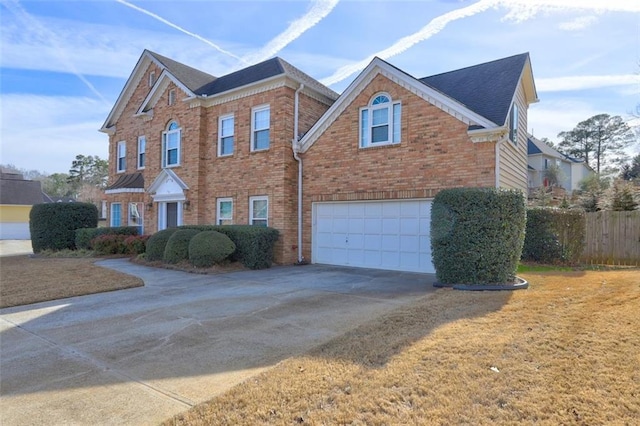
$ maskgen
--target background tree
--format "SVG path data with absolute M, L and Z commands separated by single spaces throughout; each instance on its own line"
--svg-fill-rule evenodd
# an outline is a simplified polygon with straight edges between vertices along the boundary
M 620 116 L 610 116 L 606 114 L 599 114 L 577 124 L 573 130 L 559 133 L 558 137 L 562 139 L 558 146 L 567 154 L 582 159 L 599 174 L 605 170 L 605 166 L 609 167 L 608 172 L 620 167 L 627 157 L 623 150 L 634 142 L 635 136 L 629 126 L 624 122 Z
M 640 153 L 631 160 L 631 162 L 627 163 L 622 166 L 621 171 L 620 178 L 627 181 L 637 180 L 640 181 Z
M 69 176 L 68 180 L 77 192 L 85 183 L 99 188 L 104 188 L 106 184 L 108 176 L 108 164 L 106 160 L 102 160 L 97 156 L 85 156 L 80 154 L 76 156 L 72 162 L 72 166 L 69 172 Z
M 598 175 L 592 175 L 582 180 L 579 184 L 580 192 L 578 199 L 579 205 L 583 207 L 586 212 L 593 212 L 601 210 L 601 205 L 600 200 L 608 186 L 608 181 L 599 177 Z
M 559 165 L 555 164 L 551 164 L 544 172 L 544 176 L 548 182 L 550 187 L 559 187 L 562 180 L 566 179 L 566 176 Z
M 69 175 L 65 173 L 55 173 L 48 176 L 42 180 L 42 190 L 48 195 L 54 197 L 74 197 L 74 189 L 72 185 L 68 182 Z
M 631 211 L 636 209 L 639 207 L 640 197 L 640 188 L 632 184 L 634 183 L 621 180 L 616 180 L 611 187 L 605 190 L 599 201 L 599 208 L 602 210 L 625 211 Z

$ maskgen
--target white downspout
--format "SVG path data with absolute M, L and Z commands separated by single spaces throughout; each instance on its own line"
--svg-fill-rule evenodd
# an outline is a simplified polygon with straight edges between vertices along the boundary
M 504 137 L 500 137 L 496 143 L 495 148 L 495 187 L 498 188 L 500 187 L 500 150 L 502 145 L 504 141 Z
M 304 88 L 304 84 L 301 83 L 299 87 L 295 92 L 294 99 L 294 133 L 292 141 L 292 147 L 294 159 L 298 162 L 298 227 L 297 231 L 298 241 L 297 248 L 298 246 L 298 264 L 303 264 L 305 261 L 302 252 L 302 234 L 303 230 L 302 221 L 303 214 L 302 210 L 303 204 L 303 187 L 302 183 L 303 167 L 302 159 L 298 155 L 299 148 L 298 139 L 299 92 Z

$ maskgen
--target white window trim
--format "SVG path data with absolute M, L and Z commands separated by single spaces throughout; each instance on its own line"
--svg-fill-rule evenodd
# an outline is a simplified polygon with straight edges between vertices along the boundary
M 217 201 L 216 218 L 216 222 L 217 226 L 222 224 L 220 223 L 223 218 L 221 217 L 221 204 L 225 202 L 230 202 L 231 204 L 231 217 L 228 219 L 224 218 L 226 220 L 231 220 L 232 224 L 233 222 L 233 210 L 234 212 L 233 198 L 218 198 Z
M 518 134 L 519 110 L 516 102 L 513 103 L 509 112 L 509 139 L 513 144 L 517 146 L 518 142 Z
M 111 203 L 110 206 L 110 218 L 109 222 L 111 227 L 115 227 L 122 226 L 122 204 L 118 202 L 119 203 Z M 117 206 L 115 205 L 119 206 L 120 214 L 120 223 L 115 225 L 114 220 L 114 206 Z
M 401 122 L 402 124 L 402 105 L 401 101 L 394 101 L 392 97 L 386 93 L 376 93 L 370 100 L 368 105 L 359 109 L 358 123 L 359 133 L 359 139 L 358 144 L 359 148 L 366 148 L 390 145 L 396 145 L 401 143 L 402 137 Z M 373 116 L 373 110 L 386 108 L 389 110 L 387 140 L 379 142 L 372 142 Z M 362 117 L 365 110 L 367 115 L 367 128 L 363 130 L 366 131 L 368 136 L 366 144 L 363 144 L 363 132 Z M 372 102 L 379 96 L 386 96 L 390 101 L 386 103 L 376 105 L 372 105 Z M 394 110 L 397 105 L 400 109 L 400 115 L 398 124 L 394 119 Z M 399 138 L 396 142 L 394 139 L 394 129 L 396 125 L 400 126 Z
M 264 220 L 266 219 L 258 218 L 254 218 L 253 205 L 255 200 L 256 201 L 260 201 L 265 200 L 267 203 L 267 209 L 266 226 L 269 226 L 269 197 L 267 196 L 253 196 L 249 198 L 249 224 L 252 225 L 254 224 L 254 220 Z
M 224 157 L 233 155 L 235 150 L 235 119 L 234 114 L 228 114 L 219 117 L 218 124 L 218 144 L 217 153 L 218 157 Z M 222 131 L 223 127 L 222 126 L 222 122 L 229 119 L 233 119 L 232 134 L 224 137 L 233 137 L 233 148 L 231 153 L 225 154 L 222 153 L 222 140 L 223 136 Z
M 137 150 L 137 160 L 136 158 L 137 165 L 137 169 L 141 170 L 145 168 L 146 162 L 146 138 L 144 135 L 138 137 Z M 141 154 L 144 154 L 145 158 L 145 165 L 141 166 L 140 162 Z M 141 142 L 144 142 L 144 151 L 141 152 Z
M 116 154 L 116 171 L 117 173 L 121 173 L 126 171 L 126 141 L 120 141 L 117 143 Z M 123 166 L 121 169 L 120 164 L 120 159 L 123 159 Z M 122 152 L 122 157 L 121 154 L 121 147 L 123 147 Z
M 257 106 L 252 108 L 251 113 L 251 142 L 250 140 L 251 146 L 251 152 L 258 151 L 265 151 L 269 149 L 271 145 L 271 131 L 270 127 L 271 123 L 270 104 L 265 104 L 267 105 L 263 105 Z M 265 148 L 261 148 L 259 149 L 255 148 L 255 131 L 269 130 L 269 147 Z M 269 127 L 257 129 L 255 126 L 255 113 L 265 110 L 269 110 Z
M 175 89 L 171 89 L 168 93 L 168 105 L 170 106 L 175 104 L 175 101 L 176 93 Z
M 164 130 L 162 137 L 162 168 L 168 168 L 177 167 L 181 165 L 181 147 L 182 143 L 181 136 L 181 128 L 177 121 L 171 121 L 169 125 L 174 122 L 178 125 L 178 128 L 174 130 Z M 171 165 L 167 164 L 167 140 L 169 135 L 177 132 L 178 136 L 177 157 L 177 162 Z
M 105 200 L 101 200 L 100 219 L 106 219 L 107 217 L 107 201 Z

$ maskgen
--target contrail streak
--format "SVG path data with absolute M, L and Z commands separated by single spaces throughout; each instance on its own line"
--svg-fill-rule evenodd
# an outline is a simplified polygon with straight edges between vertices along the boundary
M 24 10 L 17 0 L 2 0 L 2 2 L 17 18 L 21 20 L 25 28 L 29 28 L 32 31 L 36 32 L 42 40 L 48 40 L 51 46 L 54 50 L 60 61 L 66 66 L 68 70 L 84 83 L 89 89 L 93 93 L 105 104 L 110 105 L 110 103 L 83 74 L 81 74 L 69 58 L 64 49 L 61 48 L 56 34 L 48 29 L 43 25 L 34 17 Z
M 204 43 L 212 47 L 218 51 L 231 57 L 241 62 L 246 63 L 244 59 L 224 49 L 212 42 L 197 34 L 187 30 L 165 19 L 154 13 L 128 2 L 124 0 L 114 0 L 117 2 L 138 11 L 151 17 L 171 27 Z
M 251 64 L 260 62 L 274 56 L 286 46 L 301 36 L 305 32 L 317 24 L 329 14 L 338 4 L 339 0 L 318 0 L 313 5 L 309 11 L 302 17 L 292 22 L 286 30 L 274 38 L 256 53 L 249 55 L 245 57 L 246 61 Z
M 576 10 L 590 10 L 596 12 L 640 12 L 640 2 L 627 0 L 583 0 L 579 1 L 573 0 L 481 0 L 471 5 L 451 11 L 435 18 L 418 32 L 402 38 L 389 47 L 381 51 L 377 52 L 358 62 L 341 67 L 332 75 L 319 81 L 328 86 L 339 82 L 347 78 L 351 75 L 365 68 L 375 56 L 387 59 L 405 51 L 414 45 L 429 38 L 443 30 L 447 24 L 456 20 L 472 16 L 492 8 L 505 7 L 510 11 L 504 18 L 507 19 L 522 22 L 533 17 L 541 11 Z

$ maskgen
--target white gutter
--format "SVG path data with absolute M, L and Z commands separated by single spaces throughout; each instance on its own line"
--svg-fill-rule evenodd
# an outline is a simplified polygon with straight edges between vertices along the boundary
M 500 187 L 500 150 L 504 139 L 500 138 L 496 143 L 495 148 L 495 187 L 498 188 Z
M 302 197 L 303 193 L 302 178 L 303 167 L 302 160 L 299 156 L 298 130 L 299 92 L 304 88 L 304 84 L 301 83 L 299 87 L 295 92 L 294 99 L 294 133 L 292 141 L 292 147 L 294 159 L 298 162 L 298 224 L 298 235 L 298 264 L 304 263 L 304 258 L 302 254 L 302 234 L 303 230 L 302 221 L 303 214 L 302 213 L 303 198 Z

